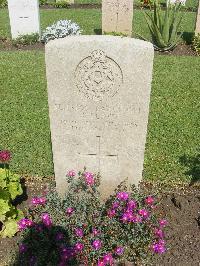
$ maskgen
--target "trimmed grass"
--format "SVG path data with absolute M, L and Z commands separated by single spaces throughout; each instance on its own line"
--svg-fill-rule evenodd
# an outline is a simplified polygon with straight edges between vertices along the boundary
M 0 145 L 1 145 L 0 149 L 7 148 L 11 150 L 13 154 L 13 159 L 12 168 L 16 171 L 22 173 L 39 174 L 40 176 L 52 174 L 53 170 L 51 154 L 50 138 L 48 112 L 47 96 L 45 74 L 44 53 L 35 51 L 36 52 L 0 52 L 0 93 L 1 97 L 0 106 L 0 122 L 1 126 L 0 131 L 1 138 Z
M 80 25 L 83 30 L 83 34 L 96 34 L 99 29 L 101 29 L 101 10 L 97 10 L 93 9 L 92 10 L 76 9 L 77 10 L 71 9 L 59 9 L 55 10 L 40 10 L 41 16 L 41 26 L 44 30 L 47 26 L 60 19 L 70 19 L 76 22 Z M 150 35 L 148 27 L 145 20 L 144 16 L 140 10 L 135 10 L 134 13 L 133 29 L 135 33 L 139 34 L 149 39 Z M 186 32 L 186 38 L 189 33 L 194 33 L 196 14 L 193 12 L 185 12 L 183 20 L 181 26 L 181 30 L 185 30 L 183 31 Z M 0 36 L 10 37 L 10 32 L 8 12 L 5 8 L 0 11 Z
M 189 157 L 194 157 L 198 155 L 200 132 L 200 102 L 199 104 L 200 94 L 199 86 L 200 82 L 200 61 L 198 57 L 189 57 L 155 56 L 154 69 L 148 134 L 145 158 L 145 168 L 144 175 L 147 180 L 190 181 L 191 178 L 184 173 L 189 169 L 180 163 L 180 158 L 185 155 Z M 0 149 L 7 149 L 11 150 L 13 154 L 12 169 L 20 173 L 32 175 L 48 176 L 53 174 L 53 168 L 48 113 L 47 94 L 45 74 L 44 52 L 26 51 L 22 52 L 0 52 L 0 93 L 1 97 L 0 106 L 0 134 L 1 138 Z

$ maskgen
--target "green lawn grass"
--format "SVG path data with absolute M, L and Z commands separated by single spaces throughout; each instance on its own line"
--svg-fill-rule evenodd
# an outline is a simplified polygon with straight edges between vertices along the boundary
M 44 30 L 47 26 L 60 19 L 70 19 L 76 22 L 80 25 L 83 30 L 83 34 L 96 34 L 97 30 L 101 29 L 101 10 L 91 9 L 93 10 L 79 9 L 59 9 L 55 10 L 41 10 L 41 26 Z M 150 38 L 149 30 L 144 18 L 143 12 L 139 10 L 135 10 L 134 13 L 133 28 L 134 32 L 143 36 L 148 39 Z M 193 33 L 195 28 L 195 24 L 196 14 L 193 12 L 185 12 L 184 15 L 180 30 L 184 30 L 184 32 L 189 33 Z M 8 12 L 5 8 L 0 11 L 0 36 L 10 37 L 10 30 Z
M 185 174 L 188 168 L 180 163 L 180 158 L 185 155 L 189 157 L 194 157 L 198 154 L 200 134 L 200 108 L 199 104 L 200 94 L 199 86 L 200 82 L 200 61 L 198 57 L 155 56 L 154 70 L 147 143 L 145 157 L 145 168 L 144 175 L 147 180 L 158 180 L 189 181 L 190 177 Z M 1 138 L 0 149 L 7 149 L 11 150 L 13 154 L 12 169 L 20 173 L 32 175 L 48 176 L 53 174 L 53 168 L 49 125 L 47 95 L 45 73 L 44 52 L 28 51 L 26 52 L 0 52 L 0 93 L 1 97 L 0 106 L 0 134 Z

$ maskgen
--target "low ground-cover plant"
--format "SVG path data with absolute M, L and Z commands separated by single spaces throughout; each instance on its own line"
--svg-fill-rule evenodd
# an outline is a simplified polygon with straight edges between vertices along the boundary
M 181 12 L 180 12 L 183 4 L 185 4 L 185 0 L 177 0 L 179 1 L 173 0 L 166 0 L 166 8 L 163 15 L 163 11 L 161 9 L 161 4 L 159 0 L 154 0 L 153 5 L 153 13 L 144 12 L 145 18 L 152 36 L 152 41 L 155 48 L 156 49 L 162 51 L 172 50 L 178 43 L 180 41 L 182 34 L 178 33 L 179 28 L 183 17 L 183 13 Z
M 52 3 L 53 6 L 57 8 L 68 8 L 70 5 L 68 1 L 64 0 L 60 1 L 59 1 Z
M 48 41 L 56 39 L 60 38 L 63 38 L 70 35 L 80 35 L 81 33 L 81 31 L 79 25 L 75 23 L 70 20 L 60 20 L 58 21 L 52 25 L 46 28 L 44 32 L 42 34 L 41 41 L 45 43 L 50 42 Z
M 39 41 L 39 37 L 40 37 L 38 33 L 34 33 L 32 34 L 28 34 L 22 35 L 17 38 L 13 40 L 13 44 L 16 46 L 21 45 L 32 45 L 38 42 Z
M 32 198 L 32 205 L 29 211 L 29 217 L 22 219 L 19 223 L 19 228 L 22 232 L 22 239 L 19 244 L 19 255 L 17 259 L 18 265 L 28 265 L 32 259 L 36 265 L 108 265 L 127 261 L 136 263 L 156 253 L 160 254 L 166 251 L 163 229 L 167 222 L 163 219 L 159 219 L 156 214 L 156 206 L 155 197 L 143 195 L 133 186 L 130 192 L 126 192 L 126 188 L 125 184 L 121 184 L 116 191 L 117 192 L 106 201 L 101 201 L 98 189 L 100 182 L 100 176 L 84 171 L 77 174 L 72 170 L 67 173 L 68 191 L 64 198 L 61 199 L 53 187 L 45 196 Z
M 0 8 L 3 8 L 7 6 L 7 0 L 0 0 Z
M 194 36 L 193 43 L 193 47 L 197 54 L 200 55 L 200 33 L 198 33 L 198 34 Z
M 15 234 L 18 230 L 18 226 L 17 222 L 23 217 L 23 213 L 14 206 L 13 203 L 17 196 L 21 195 L 23 193 L 22 188 L 20 182 L 20 176 L 16 174 L 11 173 L 8 166 L 11 156 L 9 151 L 5 150 L 2 151 L 0 151 L 0 163 L 2 164 L 3 168 L 4 169 L 0 168 L 0 237 L 11 237 L 15 235 Z

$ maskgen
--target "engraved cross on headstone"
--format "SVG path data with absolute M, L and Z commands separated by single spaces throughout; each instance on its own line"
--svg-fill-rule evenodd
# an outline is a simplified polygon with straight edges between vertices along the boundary
M 97 160 L 98 169 L 97 170 L 100 174 L 101 170 L 101 160 L 104 159 L 109 159 L 111 157 L 115 157 L 117 160 L 118 162 L 118 154 L 111 153 L 103 154 L 101 147 L 101 136 L 96 136 L 97 141 L 97 145 L 96 152 L 94 153 L 83 154 L 79 153 L 77 153 L 81 156 L 91 157 L 91 159 L 94 158 Z

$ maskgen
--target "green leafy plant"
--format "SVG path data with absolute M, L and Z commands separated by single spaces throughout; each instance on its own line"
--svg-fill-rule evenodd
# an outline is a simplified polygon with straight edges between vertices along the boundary
M 59 1 L 51 4 L 55 7 L 58 8 L 68 8 L 70 6 L 69 2 L 65 0 L 63 0 Z
M 120 32 L 104 32 L 104 35 L 108 35 L 117 36 L 127 37 L 128 35 L 124 33 Z
M 0 0 L 0 8 L 8 7 L 7 6 L 7 0 Z
M 17 38 L 13 40 L 13 44 L 16 46 L 21 45 L 32 45 L 38 42 L 40 37 L 38 33 L 32 33 L 34 34 L 29 34 L 21 35 Z
M 194 36 L 193 43 L 193 47 L 197 54 L 200 55 L 200 33 L 198 33 L 198 34 Z
M 45 196 L 32 198 L 32 206 L 29 212 L 29 217 L 19 221 L 19 228 L 22 232 L 22 238 L 19 245 L 19 250 L 18 265 L 27 265 L 32 257 L 37 265 L 99 265 L 113 265 L 113 263 L 122 263 L 126 261 L 134 263 L 146 260 L 153 254 L 161 254 L 165 252 L 165 247 L 164 232 L 163 227 L 167 224 L 166 220 L 158 218 L 155 210 L 156 206 L 156 199 L 152 196 L 141 194 L 133 185 L 130 192 L 126 192 L 127 188 L 124 182 L 117 188 L 116 192 L 105 201 L 101 200 L 100 193 L 98 188 L 100 184 L 100 176 L 89 172 L 84 171 L 77 174 L 72 170 L 67 173 L 68 189 L 64 198 L 60 198 L 53 186 Z
M 0 161 L 4 167 L 4 169 L 0 168 L 0 221 L 1 225 L 0 232 L 0 237 L 4 238 L 7 237 L 13 237 L 18 230 L 18 227 L 17 222 L 23 217 L 23 213 L 19 210 L 18 211 L 14 205 L 13 207 L 13 202 L 17 196 L 21 195 L 23 193 L 22 188 L 20 182 L 20 176 L 16 174 L 14 174 L 9 171 L 8 164 L 7 164 L 10 159 L 10 153 L 7 151 L 0 151 Z
M 158 50 L 163 51 L 172 50 L 178 43 L 182 35 L 178 33 L 178 32 L 183 15 L 180 11 L 182 6 L 182 2 L 177 1 L 173 3 L 167 0 L 165 12 L 161 10 L 161 5 L 159 1 L 160 0 L 154 0 L 153 7 L 153 14 L 148 12 L 144 12 L 145 18 L 152 36 L 152 41 L 155 49 Z
M 39 0 L 39 5 L 42 6 L 48 4 L 48 0 Z

